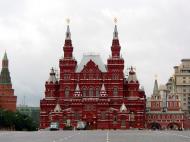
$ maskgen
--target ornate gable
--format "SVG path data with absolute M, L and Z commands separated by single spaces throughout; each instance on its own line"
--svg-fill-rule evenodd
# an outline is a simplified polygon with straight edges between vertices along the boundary
M 91 59 L 90 62 L 89 60 L 85 66 L 84 64 L 84 67 L 81 72 L 86 73 L 101 73 L 100 69 L 99 69 L 98 65 L 96 65 Z

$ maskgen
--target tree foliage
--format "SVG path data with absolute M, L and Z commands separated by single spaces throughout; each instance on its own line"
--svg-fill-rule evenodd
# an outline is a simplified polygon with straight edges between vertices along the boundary
M 24 114 L 22 114 L 18 112 L 13 112 L 1 109 L 0 110 L 0 129 L 14 130 L 23 131 L 23 130 L 28 131 L 33 131 L 37 130 L 37 125 L 32 119 L 32 118 Z

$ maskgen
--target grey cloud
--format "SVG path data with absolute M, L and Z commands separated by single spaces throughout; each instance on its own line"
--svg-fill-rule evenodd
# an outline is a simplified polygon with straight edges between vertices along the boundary
M 190 2 L 187 0 L 162 0 L 158 1 L 146 0 L 104 1 L 98 0 L 94 1 L 82 0 L 73 1 L 75 0 L 22 0 L 18 1 L 10 0 L 6 1 L 0 0 L 0 58 L 5 50 L 7 50 L 10 63 L 10 69 L 13 85 L 15 89 L 15 93 L 18 97 L 18 103 L 22 102 L 23 96 L 26 96 L 26 102 L 30 105 L 39 106 L 39 99 L 44 96 L 44 84 L 49 75 L 49 69 L 53 66 L 58 67 L 58 60 L 64 54 L 62 49 L 64 42 L 66 25 L 65 18 L 71 17 L 71 28 L 74 51 L 75 58 L 80 62 L 81 57 L 84 52 L 99 52 L 105 64 L 106 60 L 110 54 L 110 49 L 113 30 L 113 17 L 118 16 L 118 24 L 119 36 L 122 48 L 121 52 L 126 64 L 126 68 L 132 65 L 136 66 L 138 78 L 145 89 L 147 96 L 150 96 L 153 87 L 154 75 L 158 74 L 160 83 L 166 83 L 167 79 L 173 72 L 173 66 L 178 65 L 182 58 L 189 58 L 190 32 L 190 11 L 189 6 Z

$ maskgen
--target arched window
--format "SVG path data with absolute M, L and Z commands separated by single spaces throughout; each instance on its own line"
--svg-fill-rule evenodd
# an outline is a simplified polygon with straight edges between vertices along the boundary
M 118 95 L 118 89 L 119 88 L 115 87 L 113 89 L 113 95 L 116 96 Z
M 96 96 L 98 97 L 100 93 L 100 89 L 98 88 L 96 88 Z
M 69 97 L 70 91 L 70 90 L 67 86 L 65 89 L 65 97 Z
M 94 90 L 91 86 L 89 89 L 89 96 L 92 97 L 94 92 L 93 93 Z
M 87 92 L 86 87 L 83 87 L 82 91 L 82 95 L 85 96 L 86 96 L 86 90 Z

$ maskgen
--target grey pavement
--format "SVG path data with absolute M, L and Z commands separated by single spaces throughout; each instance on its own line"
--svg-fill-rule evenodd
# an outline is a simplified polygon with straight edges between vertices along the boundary
M 47 131 L 27 132 L 1 132 L 0 130 L 0 142 L 190 142 L 190 131 L 161 131 L 141 130 L 101 130 L 81 131 L 64 131 L 60 130 L 62 131 Z

